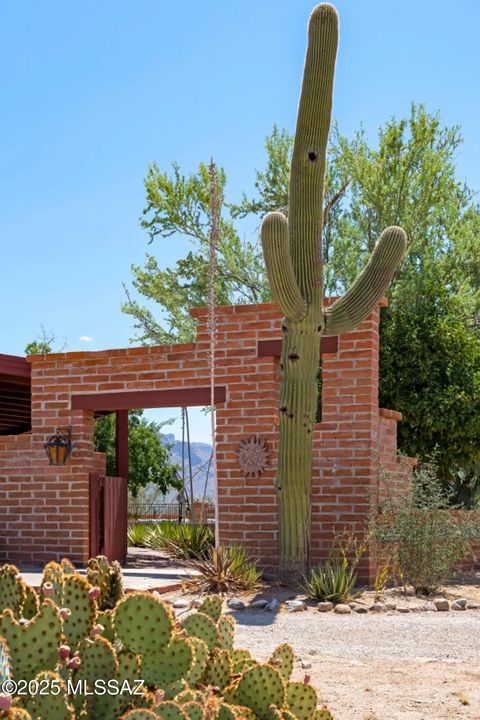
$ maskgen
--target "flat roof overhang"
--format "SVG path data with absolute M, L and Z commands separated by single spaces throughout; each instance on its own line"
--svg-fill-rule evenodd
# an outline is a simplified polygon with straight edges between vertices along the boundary
M 0 354 L 0 435 L 17 435 L 31 430 L 31 366 L 24 357 Z

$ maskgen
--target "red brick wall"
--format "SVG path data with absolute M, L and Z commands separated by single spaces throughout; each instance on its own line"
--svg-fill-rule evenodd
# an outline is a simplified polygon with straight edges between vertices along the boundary
M 191 311 L 199 324 L 196 344 L 32 356 L 32 432 L 25 436 L 0 438 L 0 496 L 6 510 L 0 541 L 0 556 L 9 560 L 42 561 L 67 555 L 77 562 L 88 559 L 88 473 L 104 471 L 104 457 L 93 451 L 93 412 L 71 409 L 71 395 L 83 393 L 167 389 L 209 385 L 207 320 L 205 308 Z M 274 484 L 278 434 L 277 398 L 279 387 L 279 358 L 257 356 L 257 341 L 280 339 L 281 316 L 272 303 L 250 306 L 221 307 L 217 312 L 216 384 L 227 386 L 227 399 L 217 407 L 217 442 L 219 517 L 222 541 L 245 544 L 256 553 L 265 566 L 275 566 L 277 549 L 277 509 Z M 396 425 L 399 415 L 378 409 L 378 333 L 379 313 L 378 309 L 354 331 L 339 338 L 338 353 L 323 354 L 322 422 L 316 426 L 312 502 L 312 561 L 326 557 L 334 535 L 345 528 L 360 534 L 369 512 L 381 463 L 391 470 L 402 469 L 396 457 Z M 256 434 L 267 440 L 271 455 L 271 467 L 258 478 L 246 478 L 238 465 L 236 452 L 240 441 Z M 71 424 L 75 449 L 66 467 L 48 467 L 43 444 L 57 427 Z M 368 572 L 370 560 L 365 558 L 364 571 Z

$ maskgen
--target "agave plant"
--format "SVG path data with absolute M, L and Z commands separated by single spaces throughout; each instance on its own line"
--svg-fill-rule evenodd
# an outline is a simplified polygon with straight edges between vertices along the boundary
M 200 592 L 223 594 L 228 594 L 253 590 L 259 587 L 261 574 L 257 567 L 256 561 L 251 558 L 245 548 L 236 546 L 225 547 L 221 546 L 217 549 L 212 547 L 208 555 L 204 558 L 195 562 L 194 567 L 199 574 L 187 583 L 188 588 Z
M 147 547 L 159 550 L 163 550 L 173 557 L 183 560 L 194 560 L 205 557 L 214 543 L 214 532 L 212 527 L 203 525 L 187 524 L 182 524 L 174 522 L 164 522 L 158 524 L 152 528 L 147 539 Z
M 352 598 L 352 592 L 357 582 L 357 574 L 355 568 L 350 566 L 346 563 L 338 561 L 331 561 L 315 567 L 311 569 L 309 577 L 305 578 L 304 583 L 304 588 L 308 597 L 322 601 L 330 601 L 336 603 L 346 601 Z
M 148 540 L 151 530 L 149 526 L 145 524 L 141 523 L 136 523 L 129 526 L 127 532 L 128 545 L 132 547 L 147 547 Z

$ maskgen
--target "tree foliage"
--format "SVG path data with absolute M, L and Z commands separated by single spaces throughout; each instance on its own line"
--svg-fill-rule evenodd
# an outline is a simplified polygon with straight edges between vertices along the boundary
M 342 294 L 365 264 L 383 227 L 399 224 L 408 232 L 409 252 L 389 292 L 390 307 L 382 312 L 382 339 L 380 405 L 402 411 L 404 419 L 399 428 L 399 447 L 404 453 L 426 457 L 437 445 L 441 453 L 439 463 L 444 481 L 479 477 L 479 398 L 478 394 L 480 293 L 480 210 L 472 190 L 457 179 L 456 158 L 463 142 L 459 127 L 444 127 L 438 114 L 429 114 L 422 105 L 412 105 L 407 118 L 391 119 L 380 127 L 376 144 L 372 144 L 362 128 L 349 139 L 335 126 L 330 139 L 325 190 L 323 247 L 326 295 Z M 155 303 L 148 309 L 130 298 L 124 309 L 134 317 L 142 342 L 152 343 L 192 340 L 195 328 L 187 310 L 205 304 L 208 273 L 208 168 L 201 163 L 197 172 L 186 178 L 175 164 L 170 175 L 152 164 L 145 181 L 147 204 L 141 221 L 152 241 L 177 236 L 187 237 L 193 244 L 189 253 L 171 268 L 161 269 L 154 255 L 148 255 L 145 267 L 133 266 L 133 285 L 140 295 Z M 270 299 L 259 244 L 242 238 L 238 228 L 244 220 L 255 221 L 274 209 L 288 213 L 287 200 L 292 137 L 275 126 L 266 141 L 267 160 L 265 169 L 256 173 L 254 197 L 244 194 L 238 204 L 223 204 L 216 293 L 219 304 L 264 301 Z M 225 193 L 226 175 L 221 171 L 221 191 Z
M 178 475 L 176 466 L 170 462 L 170 447 L 162 442 L 160 432 L 162 425 L 142 417 L 142 410 L 129 411 L 128 424 L 129 458 L 128 488 L 134 498 L 140 489 L 151 483 L 157 486 L 164 495 L 171 487 L 180 489 L 181 481 Z M 111 414 L 97 419 L 95 423 L 94 441 L 96 451 L 106 453 L 108 475 L 115 476 L 116 472 L 115 463 L 115 415 Z

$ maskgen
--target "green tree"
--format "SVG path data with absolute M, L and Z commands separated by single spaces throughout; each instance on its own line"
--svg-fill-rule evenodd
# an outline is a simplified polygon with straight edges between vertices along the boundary
M 145 267 L 132 266 L 134 288 L 145 298 L 158 304 L 164 317 L 162 324 L 150 310 L 133 299 L 127 289 L 127 301 L 123 307 L 124 312 L 132 316 L 141 341 L 147 343 L 185 342 L 194 338 L 195 324 L 189 313 L 190 308 L 206 304 L 208 275 L 210 211 L 208 166 L 200 162 L 198 171 L 187 177 L 182 175 L 177 164 L 173 164 L 171 175 L 161 173 L 156 163 L 150 167 L 145 182 L 147 204 L 140 224 L 148 231 L 150 242 L 156 239 L 167 239 L 179 234 L 189 239 L 194 247 L 171 268 L 161 269 L 155 257 L 148 253 Z M 223 201 L 226 178 L 224 170 L 220 168 L 218 173 L 221 213 L 219 235 L 215 295 L 218 304 L 261 302 L 269 297 L 263 273 L 263 261 L 256 244 L 241 238 Z
M 40 354 L 47 354 L 53 352 L 63 352 L 66 342 L 65 340 L 63 344 L 58 350 L 53 348 L 53 347 L 57 340 L 55 334 L 45 329 L 42 324 L 41 329 L 41 333 L 38 334 L 35 339 L 27 344 L 24 350 L 25 355 Z
M 133 497 L 137 496 L 139 489 L 153 483 L 164 494 L 171 488 L 181 489 L 181 481 L 177 472 L 177 466 L 172 464 L 170 460 L 170 447 L 162 442 L 160 433 L 162 425 L 142 417 L 143 411 L 139 410 L 129 411 L 128 428 L 129 450 L 129 463 L 128 486 Z M 96 451 L 105 453 L 107 461 L 107 474 L 112 476 L 116 475 L 115 462 L 115 415 L 111 414 L 97 419 L 95 423 L 94 441 Z
M 478 453 L 473 446 L 480 411 L 472 382 L 480 320 L 480 211 L 472 189 L 457 179 L 456 159 L 463 140 L 458 127 L 443 127 L 438 114 L 429 114 L 422 105 L 413 105 L 407 118 L 391 119 L 380 127 L 375 147 L 361 128 L 350 140 L 341 134 L 336 126 L 331 134 L 325 186 L 323 248 L 326 295 L 342 294 L 365 264 L 382 227 L 399 224 L 408 232 L 409 252 L 389 291 L 390 307 L 382 312 L 381 405 L 401 410 L 404 418 L 399 428 L 399 447 L 403 453 L 424 455 L 435 444 L 446 449 L 440 466 L 445 480 L 478 474 Z M 146 178 L 147 203 L 142 222 L 152 240 L 175 234 L 186 236 L 193 242 L 193 250 L 173 267 L 161 270 L 154 256 L 148 254 L 145 268 L 133 267 L 133 283 L 139 294 L 155 304 L 164 319 L 162 327 L 156 319 L 158 311 L 144 309 L 138 301 L 127 303 L 125 310 L 134 316 L 143 343 L 193 339 L 195 329 L 188 312 L 189 308 L 205 304 L 208 272 L 208 171 L 203 164 L 194 176 L 185 179 L 176 165 L 172 177 L 161 173 L 154 164 Z M 223 205 L 222 230 L 217 295 L 219 303 L 264 301 L 270 298 L 259 244 L 242 240 L 238 229 L 242 221 L 255 222 L 272 210 L 286 211 L 292 140 L 288 133 L 275 127 L 266 141 L 267 160 L 265 169 L 256 173 L 254 198 L 244 195 L 237 204 Z M 469 370 L 460 372 L 453 385 L 452 374 L 434 370 L 434 361 L 426 365 L 430 346 L 437 346 L 452 370 L 468 356 Z M 422 374 L 422 398 L 430 398 L 429 427 L 419 422 L 419 385 L 407 368 L 422 365 L 430 370 Z M 445 394 L 461 392 L 465 410 L 455 432 L 451 433 L 452 405 L 445 402 Z M 445 340 L 445 325 L 455 329 L 456 342 Z M 444 308 L 436 320 L 434 307 Z M 225 174 L 222 170 L 222 192 L 225 188 Z

